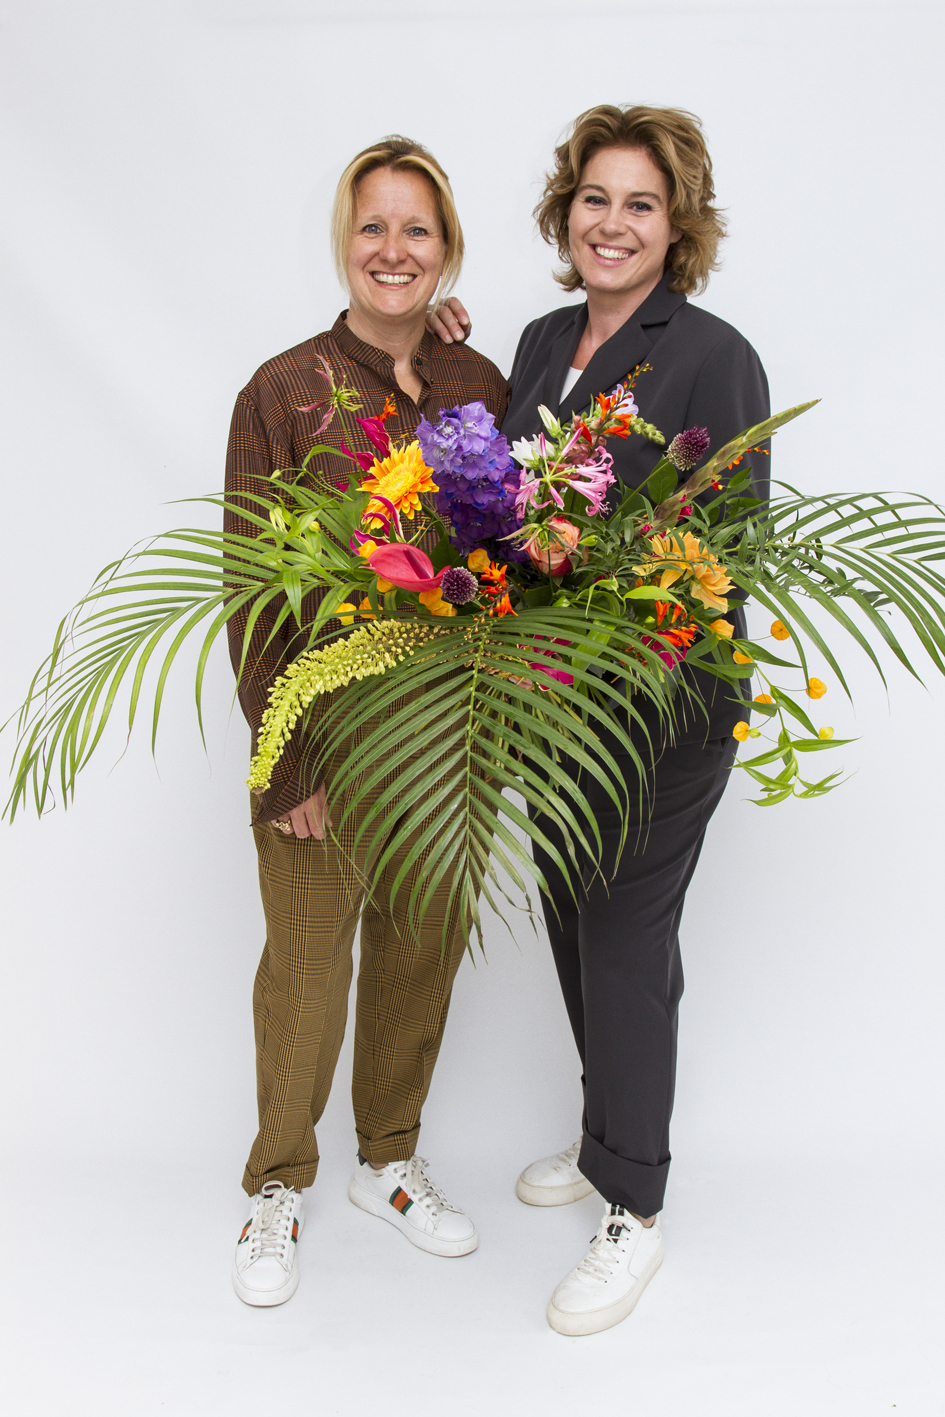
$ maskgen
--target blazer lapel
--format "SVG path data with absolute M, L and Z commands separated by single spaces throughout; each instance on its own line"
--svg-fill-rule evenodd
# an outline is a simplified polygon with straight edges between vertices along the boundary
M 587 308 L 586 303 L 576 307 L 573 319 L 567 323 L 550 345 L 541 402 L 554 412 L 561 402 L 561 392 L 566 374 L 587 322 Z
M 686 303 L 686 296 L 667 290 L 671 275 L 667 274 L 630 319 L 607 341 L 597 350 L 565 400 L 559 401 L 566 365 L 561 369 L 556 391 L 558 417 L 565 420 L 574 414 L 585 410 L 598 393 L 608 393 L 631 373 L 638 364 L 644 362 L 666 323 L 677 308 Z M 569 359 L 576 347 L 576 341 L 567 352 Z M 549 406 L 555 408 L 556 404 L 549 402 Z

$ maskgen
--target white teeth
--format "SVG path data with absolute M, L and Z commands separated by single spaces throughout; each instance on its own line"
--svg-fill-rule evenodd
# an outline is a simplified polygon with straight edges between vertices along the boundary
M 411 282 L 415 277 L 411 274 L 393 274 L 373 272 L 372 275 L 376 282 L 394 285 L 405 285 Z
M 594 248 L 597 254 L 606 259 L 618 260 L 627 258 L 631 252 L 615 248 L 609 248 L 601 246 L 595 246 Z

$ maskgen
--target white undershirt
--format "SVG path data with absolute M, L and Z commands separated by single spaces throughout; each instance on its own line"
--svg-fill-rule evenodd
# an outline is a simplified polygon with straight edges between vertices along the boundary
M 578 369 L 572 366 L 568 370 L 563 385 L 561 393 L 561 402 L 563 402 L 583 373 L 584 369 Z

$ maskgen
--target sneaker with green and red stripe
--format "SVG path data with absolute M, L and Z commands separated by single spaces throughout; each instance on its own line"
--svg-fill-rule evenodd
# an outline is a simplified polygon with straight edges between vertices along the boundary
M 349 1183 L 348 1194 L 352 1203 L 368 1213 L 386 1220 L 400 1230 L 412 1244 L 430 1253 L 448 1257 L 468 1254 L 478 1247 L 478 1236 L 474 1224 L 463 1212 L 449 1202 L 441 1190 L 433 1184 L 426 1173 L 427 1160 L 415 1156 L 406 1161 L 394 1161 L 376 1171 L 359 1152 L 358 1163 Z

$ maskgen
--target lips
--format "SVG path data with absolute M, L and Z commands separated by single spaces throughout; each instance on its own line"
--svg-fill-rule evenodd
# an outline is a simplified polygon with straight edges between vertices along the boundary
M 417 278 L 415 274 L 409 273 L 401 273 L 397 274 L 373 271 L 369 273 L 376 283 L 395 288 L 409 285 Z

